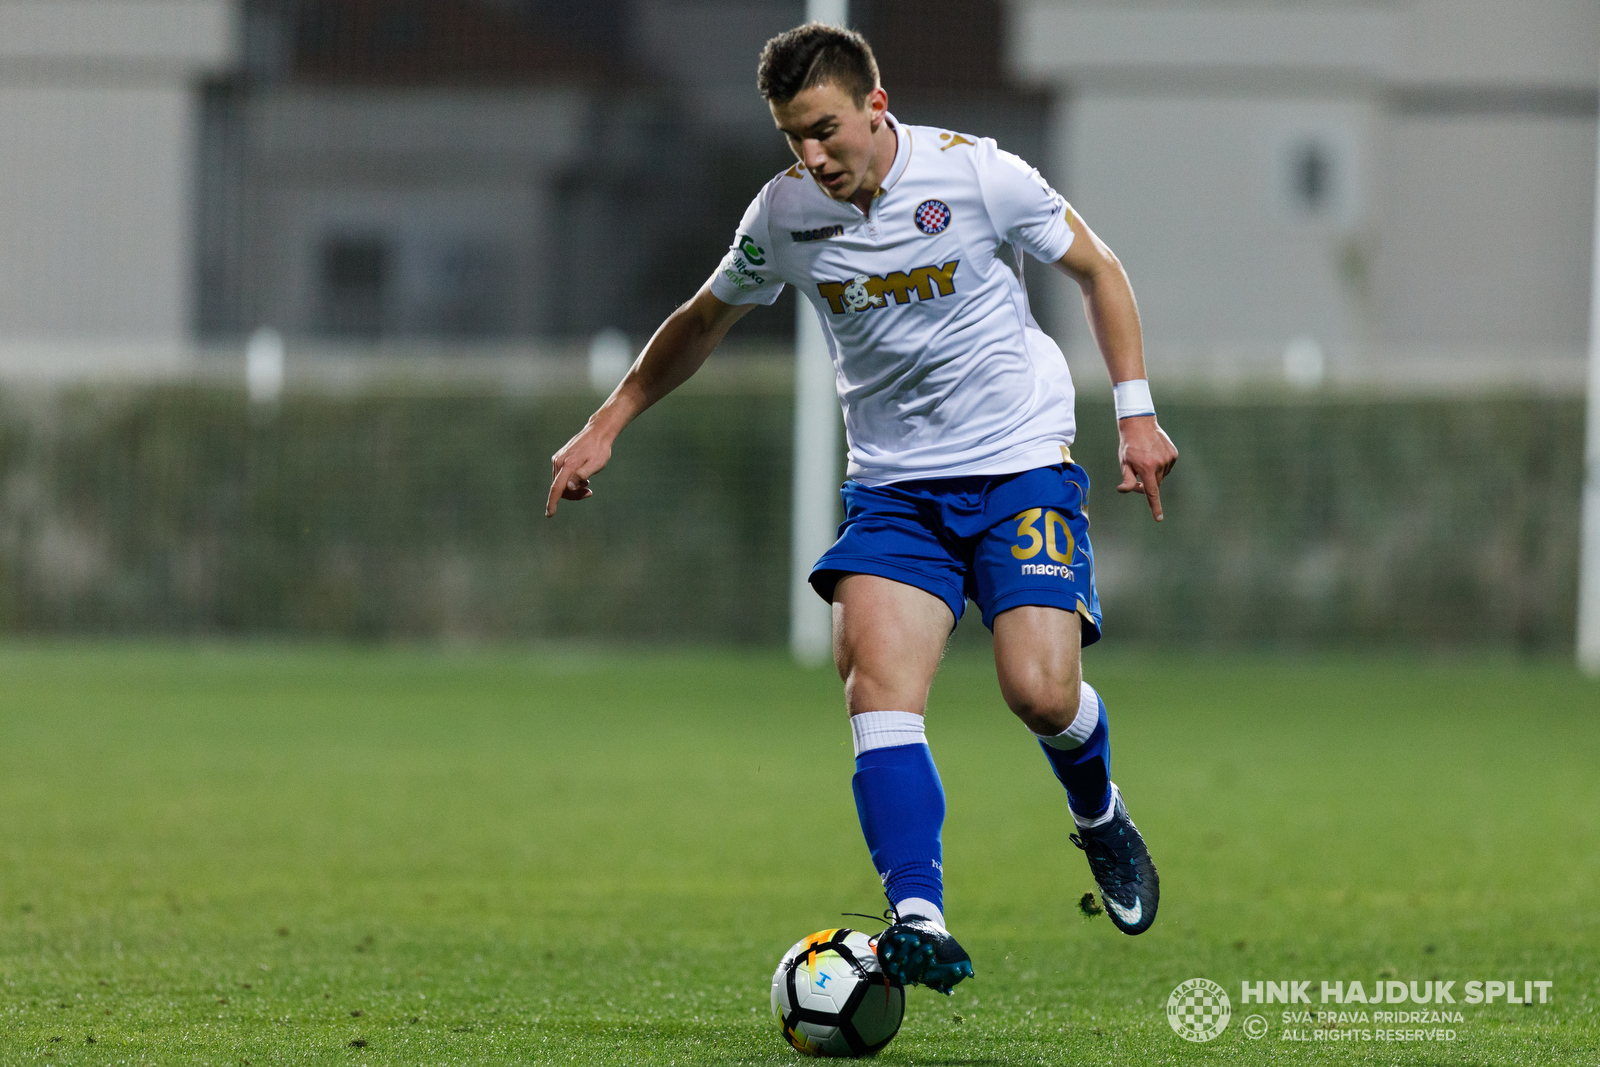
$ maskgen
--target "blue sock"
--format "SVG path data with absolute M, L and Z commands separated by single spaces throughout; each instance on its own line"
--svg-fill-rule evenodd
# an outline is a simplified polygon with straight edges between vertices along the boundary
M 1066 731 L 1052 737 L 1039 736 L 1038 740 L 1056 776 L 1067 790 L 1070 809 L 1079 820 L 1089 821 L 1105 813 L 1112 799 L 1109 769 L 1109 722 L 1104 702 L 1088 683 L 1082 683 L 1078 714 Z
M 858 755 L 852 785 L 861 827 L 875 867 L 882 879 L 887 897 L 898 912 L 901 901 L 914 900 L 929 902 L 940 914 L 931 917 L 942 923 L 943 896 L 941 831 L 945 813 L 945 799 L 938 773 L 922 734 L 921 716 L 899 712 L 869 712 L 852 717 Z

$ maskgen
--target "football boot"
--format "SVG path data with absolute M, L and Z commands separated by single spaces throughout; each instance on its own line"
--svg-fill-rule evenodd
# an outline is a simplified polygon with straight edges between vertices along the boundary
M 876 939 L 875 953 L 884 971 L 905 985 L 919 984 L 947 995 L 951 995 L 954 985 L 975 974 L 969 955 L 945 928 L 922 916 L 911 916 L 903 920 L 897 918 Z
M 1159 879 L 1145 842 L 1129 815 L 1119 790 L 1112 784 L 1113 816 L 1103 824 L 1090 828 L 1079 827 L 1078 832 L 1069 836 L 1071 841 L 1085 853 L 1106 910 L 1115 926 L 1126 934 L 1135 935 L 1146 931 L 1155 920 L 1159 896 Z

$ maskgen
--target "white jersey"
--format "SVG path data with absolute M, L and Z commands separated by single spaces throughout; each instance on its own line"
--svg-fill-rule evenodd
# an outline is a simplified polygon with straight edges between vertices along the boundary
M 1063 461 L 1075 431 L 1073 386 L 1063 354 L 1032 318 L 1021 278 L 1022 250 L 1048 263 L 1060 259 L 1073 241 L 1066 202 L 1032 168 L 988 139 L 975 139 L 935 128 L 895 123 L 896 158 L 868 212 L 829 197 L 799 164 L 770 181 L 751 204 L 710 287 L 727 304 L 772 303 L 788 282 L 810 299 L 829 341 L 849 444 L 849 476 L 870 486 L 915 479 L 1013 473 Z

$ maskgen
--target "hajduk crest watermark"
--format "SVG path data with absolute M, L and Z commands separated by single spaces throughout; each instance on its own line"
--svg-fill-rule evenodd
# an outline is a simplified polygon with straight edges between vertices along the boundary
M 1542 979 L 1402 980 L 1384 977 L 1368 983 L 1360 980 L 1249 980 L 1239 983 L 1240 1010 L 1259 1004 L 1267 1014 L 1249 1014 L 1241 1024 L 1246 1037 L 1257 1041 L 1267 1036 L 1274 1015 L 1280 1028 L 1274 1039 L 1286 1042 L 1452 1042 L 1459 1038 L 1457 1027 L 1468 1022 L 1466 1008 L 1498 1005 L 1541 1005 L 1554 999 L 1554 980 Z M 1177 1035 L 1189 1041 L 1205 1043 L 1221 1035 L 1228 1026 L 1232 1005 L 1223 987 L 1207 979 L 1192 979 L 1178 986 L 1167 999 L 1167 1019 Z
M 1167 1004 L 1167 1018 L 1175 1033 L 1190 1042 L 1207 1042 L 1217 1037 L 1227 1028 L 1231 1013 L 1231 1004 L 1225 989 L 1216 983 L 1204 978 L 1195 978 L 1180 984 L 1169 996 Z

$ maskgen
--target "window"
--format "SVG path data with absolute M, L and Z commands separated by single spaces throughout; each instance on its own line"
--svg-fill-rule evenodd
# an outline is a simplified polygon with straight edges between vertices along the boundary
M 1358 186 L 1356 136 L 1355 131 L 1339 123 L 1320 124 L 1286 130 L 1276 138 L 1272 161 L 1274 196 L 1279 212 L 1290 220 L 1305 223 L 1330 223 L 1342 227 L 1352 223 L 1358 213 Z
M 1334 179 L 1332 154 L 1324 144 L 1314 139 L 1307 139 L 1293 146 L 1288 165 L 1289 194 L 1291 201 L 1303 214 L 1317 216 L 1327 214 L 1330 204 Z
M 383 333 L 387 292 L 393 275 L 393 256 L 389 242 L 379 235 L 334 235 L 323 240 L 320 259 L 320 326 L 323 332 L 336 336 L 376 338 Z

